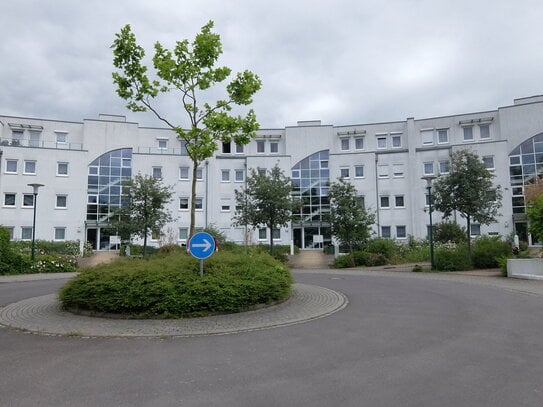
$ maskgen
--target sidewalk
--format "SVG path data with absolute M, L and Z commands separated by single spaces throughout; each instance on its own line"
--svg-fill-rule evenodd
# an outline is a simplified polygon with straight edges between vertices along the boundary
M 27 281 L 48 280 L 59 279 L 72 278 L 78 275 L 78 272 L 69 272 L 67 273 L 40 273 L 30 274 L 8 275 L 4 275 L 0 276 L 0 284 L 2 283 L 23 282 Z

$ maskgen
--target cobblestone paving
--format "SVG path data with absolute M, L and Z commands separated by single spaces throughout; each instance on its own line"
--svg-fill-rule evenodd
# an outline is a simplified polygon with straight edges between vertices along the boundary
M 222 315 L 200 318 L 158 320 L 144 319 L 136 320 L 112 319 L 75 315 L 61 310 L 56 294 L 52 294 L 28 299 L 17 302 L 0 309 L 0 325 L 40 334 L 77 336 L 86 337 L 149 337 L 153 336 L 178 337 L 226 334 L 285 326 L 300 323 L 327 316 L 344 308 L 349 301 L 343 294 L 326 288 L 302 284 L 294 284 L 292 297 L 281 304 L 245 313 Z

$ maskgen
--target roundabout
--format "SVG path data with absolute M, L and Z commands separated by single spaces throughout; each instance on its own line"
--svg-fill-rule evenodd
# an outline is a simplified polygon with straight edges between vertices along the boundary
M 294 283 L 291 298 L 280 304 L 248 312 L 211 316 L 203 318 L 168 319 L 114 319 L 77 315 L 61 310 L 56 293 L 27 299 L 8 305 L 0 310 L 0 325 L 38 334 L 92 337 L 181 337 L 228 334 L 265 329 L 301 323 L 330 315 L 344 308 L 348 302 L 347 298 L 341 293 L 322 287 Z

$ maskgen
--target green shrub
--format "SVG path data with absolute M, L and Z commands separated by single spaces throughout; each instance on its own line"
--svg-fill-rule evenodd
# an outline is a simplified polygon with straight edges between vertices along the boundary
M 429 244 L 427 240 L 421 240 L 419 241 L 410 236 L 406 244 L 397 244 L 397 251 L 395 259 L 394 258 L 395 263 L 414 263 L 421 262 L 429 260 L 430 252 Z
M 142 256 L 143 254 L 143 245 L 134 244 L 132 243 L 127 243 L 129 244 L 124 244 L 120 246 L 120 251 L 119 251 L 121 256 L 125 256 L 126 254 L 126 248 L 130 246 L 130 256 Z M 159 249 L 153 246 L 148 245 L 146 248 L 147 255 L 151 255 L 157 252 Z
M 48 273 L 69 272 L 73 272 L 77 270 L 77 261 L 75 256 L 69 256 L 54 254 L 40 254 L 36 256 L 35 263 L 31 267 L 31 272 L 36 273 Z
M 498 259 L 505 256 L 506 257 L 511 254 L 511 245 L 496 236 L 482 236 L 473 241 L 472 246 L 472 263 L 474 267 L 480 269 L 491 268 L 495 268 L 499 267 L 499 263 Z
M 0 275 L 19 274 L 27 273 L 31 272 L 31 263 L 29 258 L 20 253 L 20 250 L 17 249 L 10 240 L 9 231 L 1 226 L 0 229 Z
M 383 255 L 387 260 L 390 260 L 396 255 L 397 249 L 396 243 L 390 239 L 381 238 L 377 238 L 369 241 L 365 247 L 365 251 L 372 253 L 379 253 Z
M 333 264 L 332 262 L 332 267 L 335 268 L 346 268 L 355 266 L 355 264 L 353 261 L 353 257 L 349 254 L 345 254 L 347 255 L 341 255 L 335 258 Z
M 454 222 L 443 222 L 435 225 L 434 230 L 433 237 L 436 242 L 442 243 L 446 243 L 450 242 L 458 244 L 467 241 L 467 236 L 466 229 Z
M 249 250 L 242 255 L 226 251 L 216 253 L 204 262 L 204 277 L 199 276 L 199 261 L 188 254 L 171 253 L 160 256 L 152 256 L 147 260 L 126 258 L 122 258 L 117 261 L 85 270 L 76 278 L 63 287 L 60 293 L 60 300 L 65 308 L 84 310 L 101 313 L 115 313 L 130 316 L 157 316 L 171 318 L 205 315 L 218 312 L 239 312 L 258 304 L 265 304 L 286 299 L 290 294 L 292 278 L 287 268 L 266 253 L 259 253 L 255 250 Z
M 455 247 L 449 247 L 445 246 L 437 247 L 435 251 L 435 264 L 437 269 L 441 271 L 454 271 L 469 270 L 472 268 L 470 262 L 468 248 L 464 245 L 459 245 Z

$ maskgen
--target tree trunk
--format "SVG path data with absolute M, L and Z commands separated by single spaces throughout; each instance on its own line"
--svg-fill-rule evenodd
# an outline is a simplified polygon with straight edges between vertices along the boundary
M 467 235 L 468 251 L 470 265 L 472 262 L 471 243 L 471 217 L 468 215 L 466 215 L 467 225 Z
M 145 230 L 144 238 L 143 251 L 143 258 L 146 259 L 147 255 L 147 230 Z
M 192 181 L 191 188 L 190 211 L 190 217 L 189 238 L 194 234 L 195 226 L 195 207 L 196 195 L 197 173 L 198 165 L 198 161 L 194 160 L 193 161 Z
M 270 230 L 270 253 L 273 257 L 274 252 L 273 239 L 273 225 L 268 225 L 268 226 Z

